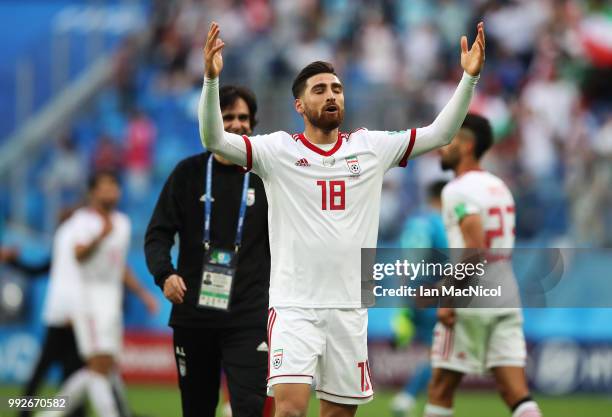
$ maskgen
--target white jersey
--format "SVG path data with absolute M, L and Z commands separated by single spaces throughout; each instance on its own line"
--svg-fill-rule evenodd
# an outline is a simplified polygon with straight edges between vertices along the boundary
M 291 135 L 283 131 L 250 138 L 244 137 L 247 151 L 247 168 L 251 168 L 263 179 L 269 206 L 269 229 L 271 256 L 270 307 L 341 308 L 361 308 L 361 248 L 376 248 L 383 174 L 393 166 L 405 166 L 413 148 L 417 134 L 415 129 L 399 132 L 371 131 L 360 129 L 350 134 L 340 133 L 334 146 L 326 151 L 309 142 L 302 134 Z
M 515 210 L 515 204 L 511 193 L 503 181 L 491 173 L 479 170 L 469 171 L 449 182 L 444 188 L 442 192 L 443 218 L 447 232 L 450 248 L 464 248 L 465 245 L 460 227 L 461 220 L 468 215 L 473 214 L 480 215 L 485 234 L 485 243 L 488 248 L 514 248 Z
M 80 291 L 79 269 L 75 255 L 74 246 L 75 236 L 74 232 L 73 219 L 69 218 L 58 227 L 54 236 L 52 252 L 50 276 L 45 299 L 45 303 L 43 311 L 43 320 L 49 326 L 63 326 L 69 323 L 72 316 L 72 310 L 78 302 Z
M 515 232 L 515 203 L 510 191 L 501 179 L 490 173 L 480 170 L 473 170 L 460 175 L 445 186 L 442 192 L 442 213 L 450 248 L 465 248 L 465 243 L 460 227 L 460 223 L 466 216 L 476 214 L 480 216 L 485 234 L 485 244 L 488 249 L 510 249 L 514 248 Z M 488 262 L 486 276 L 495 277 L 495 284 L 502 284 L 502 297 L 497 301 L 506 306 L 517 303 L 518 294 L 511 263 L 504 257 L 510 254 L 505 251 L 492 251 L 492 262 Z M 495 313 L 502 313 L 509 310 L 497 309 Z M 481 309 L 483 313 L 488 311 Z
M 126 266 L 126 260 L 129 247 L 131 227 L 130 222 L 126 215 L 116 211 L 112 215 L 112 231 L 100 243 L 93 253 L 86 259 L 79 263 L 79 269 L 82 292 L 81 308 L 87 311 L 103 312 L 107 314 L 120 314 L 123 294 L 123 279 Z M 90 208 L 83 208 L 74 213 L 75 245 L 88 244 L 100 234 L 103 228 L 103 220 L 100 214 Z
M 455 92 L 445 107 L 431 124 L 421 128 L 398 132 L 371 131 L 360 129 L 350 134 L 339 134 L 334 146 L 328 150 L 324 150 L 311 143 L 303 134 L 291 135 L 281 132 L 250 138 L 224 132 L 218 92 L 218 78 L 205 78 L 198 108 L 198 117 L 200 137 L 204 146 L 233 162 L 251 169 L 262 178 L 267 194 L 269 209 L 269 234 L 271 254 L 270 305 L 274 307 L 327 308 L 359 308 L 364 306 L 361 301 L 361 248 L 376 248 L 381 194 L 384 173 L 393 166 L 406 166 L 408 158 L 448 144 L 465 118 L 478 78 L 465 73 Z

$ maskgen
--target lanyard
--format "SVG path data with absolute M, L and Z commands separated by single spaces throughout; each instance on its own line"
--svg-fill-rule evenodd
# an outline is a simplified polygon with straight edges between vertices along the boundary
M 212 188 L 213 154 L 211 154 L 208 160 L 205 185 L 205 201 L 204 208 L 205 212 L 204 231 L 204 241 L 205 249 L 208 250 L 210 246 L 210 223 L 212 207 Z M 243 232 L 243 228 L 246 209 L 246 204 L 248 188 L 250 174 L 248 171 L 244 176 L 240 207 L 235 242 L 235 251 L 238 252 L 241 243 Z

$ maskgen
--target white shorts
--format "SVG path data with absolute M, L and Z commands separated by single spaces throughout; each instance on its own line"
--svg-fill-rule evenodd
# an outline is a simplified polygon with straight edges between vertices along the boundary
M 492 368 L 503 366 L 524 367 L 526 360 L 526 345 L 522 326 L 523 322 L 521 311 L 515 311 L 501 315 L 477 313 L 463 314 L 458 309 L 456 322 L 453 328 L 449 328 L 438 322 L 434 329 L 434 336 L 432 348 L 432 367 L 446 369 L 468 374 L 483 374 Z
M 340 404 L 365 404 L 373 399 L 373 390 L 367 352 L 367 309 L 319 309 L 287 307 L 269 309 L 268 326 L 269 360 L 268 367 L 268 396 L 274 396 L 273 385 L 291 383 L 314 384 L 317 398 Z
M 117 358 L 121 351 L 123 342 L 123 327 L 122 318 L 120 313 L 100 310 L 96 312 L 92 311 L 84 312 L 73 317 L 73 328 L 75 333 L 77 345 L 80 355 L 85 359 L 101 354 L 111 355 Z

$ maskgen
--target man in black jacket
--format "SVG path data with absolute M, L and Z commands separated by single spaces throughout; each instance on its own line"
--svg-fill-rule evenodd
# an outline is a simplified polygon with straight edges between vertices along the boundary
M 170 324 L 174 332 L 174 345 L 184 417 L 199 417 L 214 416 L 219 397 L 220 372 L 222 366 L 227 378 L 233 417 L 261 416 L 266 396 L 267 352 L 266 332 L 270 262 L 267 215 L 267 202 L 262 182 L 257 176 L 245 174 L 243 169 L 216 155 L 206 152 L 181 161 L 168 178 L 159 198 L 146 233 L 145 252 L 148 267 L 165 296 L 173 303 Z M 226 86 L 220 90 L 221 106 L 225 130 L 239 134 L 250 135 L 255 124 L 256 104 L 254 94 L 242 87 Z M 177 232 L 179 239 L 178 265 L 174 267 L 171 260 L 171 252 Z

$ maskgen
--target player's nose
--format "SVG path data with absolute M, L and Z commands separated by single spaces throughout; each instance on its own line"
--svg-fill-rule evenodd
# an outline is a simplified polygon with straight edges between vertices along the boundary
M 237 119 L 233 119 L 229 124 L 226 129 L 228 131 L 232 132 L 239 131 L 241 128 L 241 124 Z

